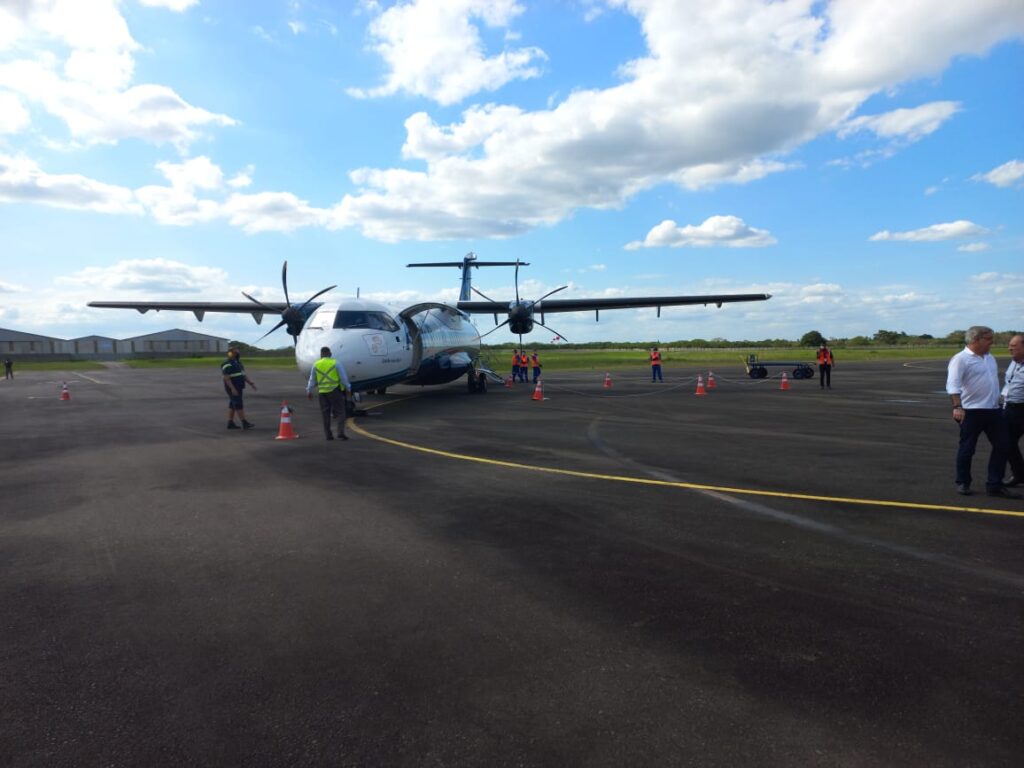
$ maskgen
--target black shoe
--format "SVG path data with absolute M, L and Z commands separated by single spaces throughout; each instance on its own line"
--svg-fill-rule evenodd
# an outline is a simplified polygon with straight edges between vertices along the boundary
M 242 426 L 243 429 L 248 430 L 254 428 L 254 424 L 247 421 L 243 421 Z
M 326 440 L 333 440 L 335 439 L 333 435 L 334 434 L 329 433 L 327 434 L 326 435 Z
M 349 438 L 344 434 L 339 434 L 338 437 L 338 439 L 347 441 Z
M 969 485 L 965 483 L 956 483 L 956 491 L 961 495 L 967 496 L 973 493 Z
M 1012 476 L 1003 481 L 1003 487 L 1015 487 L 1021 485 L 1021 481 L 1017 476 Z
M 988 496 L 993 497 L 1012 499 L 1019 499 L 1024 498 L 1021 494 L 1007 490 L 1001 486 L 995 486 L 997 487 L 988 488 L 986 492 Z
M 227 429 L 240 429 L 240 428 L 235 422 L 231 421 L 230 420 L 227 424 Z

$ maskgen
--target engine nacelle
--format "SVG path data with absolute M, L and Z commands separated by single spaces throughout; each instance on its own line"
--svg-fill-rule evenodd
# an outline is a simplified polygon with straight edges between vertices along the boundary
M 531 318 L 516 318 L 509 321 L 509 330 L 514 334 L 528 334 L 534 329 L 534 320 Z

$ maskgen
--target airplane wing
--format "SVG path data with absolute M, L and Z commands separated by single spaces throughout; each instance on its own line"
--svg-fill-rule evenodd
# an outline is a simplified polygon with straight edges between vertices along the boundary
M 771 294 L 720 294 L 718 295 L 695 295 L 605 298 L 599 299 L 550 299 L 537 302 L 531 309 L 538 313 L 559 313 L 595 310 L 672 306 L 706 304 L 714 304 L 719 307 L 724 303 L 758 301 L 771 299 Z M 469 313 L 490 314 L 500 311 L 503 305 L 497 302 L 479 301 L 459 301 L 456 306 L 461 310 Z
M 262 302 L 258 305 L 251 302 L 137 302 L 95 301 L 87 303 L 89 307 L 127 309 L 134 309 L 143 314 L 149 310 L 190 311 L 201 323 L 206 313 L 234 313 L 251 315 L 258 325 L 269 311 L 280 314 L 290 307 L 286 302 Z

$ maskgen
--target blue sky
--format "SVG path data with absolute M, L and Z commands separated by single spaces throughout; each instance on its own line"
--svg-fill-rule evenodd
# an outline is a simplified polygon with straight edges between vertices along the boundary
M 243 318 L 88 310 L 87 300 L 240 301 L 243 289 L 265 300 L 281 299 L 280 266 L 287 259 L 293 300 L 335 283 L 335 296 L 360 294 L 399 304 L 457 297 L 457 270 L 405 270 L 411 260 L 457 260 L 471 250 L 483 260 L 523 258 L 519 293 L 533 298 L 566 284 L 560 298 L 763 291 L 775 298 L 755 305 L 624 311 L 547 318 L 572 341 L 798 337 L 810 329 L 842 338 L 884 329 L 941 335 L 972 324 L 1024 328 L 1024 8 L 1020 0 L 807 0 L 686 2 L 682 0 L 472 0 L 232 2 L 225 0 L 30 0 L 0 3 L 0 327 L 67 337 L 97 334 L 119 337 L 176 327 L 254 341 L 268 329 Z M 513 296 L 512 270 L 475 271 L 474 284 L 494 299 Z M 289 342 L 282 330 L 261 344 L 281 347 Z

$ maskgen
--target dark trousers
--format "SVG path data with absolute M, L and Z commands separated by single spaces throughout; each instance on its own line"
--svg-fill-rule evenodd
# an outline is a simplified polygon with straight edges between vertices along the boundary
M 821 389 L 827 386 L 830 388 L 831 368 L 833 367 L 829 364 L 819 364 L 819 376 Z
M 652 376 L 652 382 L 657 381 L 663 381 L 662 374 L 662 369 L 660 364 L 652 364 L 651 368 Z
M 1024 457 L 1021 452 L 1019 441 L 1024 434 L 1024 403 L 1008 403 L 1004 411 L 1008 429 L 1008 445 L 1007 458 L 1014 477 L 1019 481 L 1024 481 Z
M 960 437 L 956 461 L 956 483 L 971 485 L 971 463 L 980 434 L 984 433 L 991 444 L 992 449 L 988 465 L 986 488 L 990 490 L 1001 486 L 1006 462 L 1008 437 L 1007 424 L 1002 409 L 969 409 L 964 411 L 964 418 L 960 425 Z
M 319 400 L 325 436 L 331 436 L 331 424 L 332 414 L 338 419 L 337 434 L 340 436 L 344 434 L 344 426 L 346 415 L 346 409 L 344 392 L 338 388 L 326 393 L 319 393 Z

